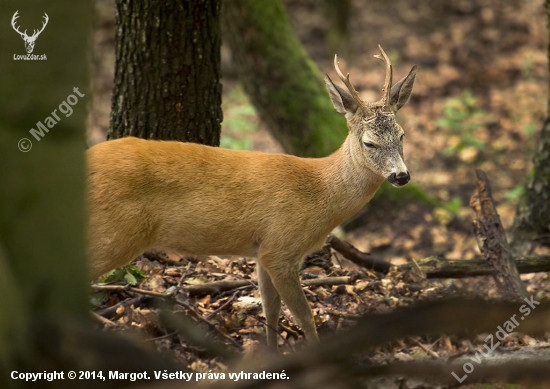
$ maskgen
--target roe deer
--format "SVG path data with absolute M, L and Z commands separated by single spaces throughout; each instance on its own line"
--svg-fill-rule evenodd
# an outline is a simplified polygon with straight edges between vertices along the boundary
M 88 151 L 89 252 L 91 275 L 94 279 L 112 269 L 126 264 L 148 249 L 168 249 L 195 255 L 236 255 L 256 257 L 260 292 L 267 323 L 267 344 L 277 347 L 277 330 L 282 298 L 309 340 L 318 340 L 312 312 L 300 284 L 299 271 L 302 258 L 323 245 L 327 236 L 334 228 L 357 212 L 372 198 L 385 178 L 396 188 L 404 185 L 411 179 L 403 160 L 402 144 L 404 131 L 395 121 L 395 114 L 410 98 L 416 73 L 416 66 L 392 88 L 392 65 L 380 45 L 380 55 L 374 56 L 385 61 L 386 73 L 382 99 L 374 103 L 363 102 L 347 77 L 339 69 L 336 55 L 334 61 L 335 70 L 349 91 L 336 86 L 327 75 L 325 81 L 335 110 L 346 116 L 349 133 L 343 145 L 330 156 L 323 158 L 306 158 L 249 151 L 237 151 L 183 142 L 145 140 L 129 137 L 97 144 Z

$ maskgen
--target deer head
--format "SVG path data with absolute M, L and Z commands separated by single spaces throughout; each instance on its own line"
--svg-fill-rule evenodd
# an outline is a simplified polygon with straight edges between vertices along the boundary
M 35 42 L 38 36 L 44 29 L 48 22 L 49 18 L 45 12 L 44 16 L 44 20 L 41 30 L 34 30 L 33 36 L 28 36 L 26 33 L 27 30 L 21 33 L 15 23 L 17 18 L 19 17 L 17 10 L 11 19 L 11 24 L 14 30 L 19 33 L 25 42 L 25 46 L 27 53 L 31 54 L 34 48 Z
M 335 69 L 340 79 L 346 86 L 348 91 L 334 84 L 329 77 L 325 76 L 326 85 L 336 111 L 345 115 L 350 133 L 348 137 L 351 157 L 354 162 L 362 165 L 388 180 L 394 187 L 401 187 L 408 183 L 410 176 L 403 159 L 403 142 L 404 132 L 395 119 L 395 113 L 409 101 L 416 75 L 416 65 L 411 69 L 408 75 L 392 87 L 392 64 L 384 51 L 379 44 L 380 55 L 375 55 L 375 57 L 385 62 L 386 68 L 385 82 L 382 91 L 382 97 L 378 102 L 368 103 L 361 100 L 358 93 L 351 84 L 349 78 L 349 72 L 345 78 L 338 66 L 337 56 L 335 54 L 334 63 Z

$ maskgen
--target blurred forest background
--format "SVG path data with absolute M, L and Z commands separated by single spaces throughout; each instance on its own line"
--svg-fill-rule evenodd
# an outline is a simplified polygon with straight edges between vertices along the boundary
M 28 84 L 5 83 L 0 108 L 0 127 L 9 129 L 0 133 L 0 175 L 7 184 L 0 188 L 0 298 L 0 385 L 5 381 L 1 373 L 15 366 L 33 371 L 44 369 L 115 369 L 132 372 L 148 369 L 203 372 L 235 369 L 286 371 L 293 377 L 289 382 L 212 382 L 217 387 L 405 388 L 458 387 L 449 364 L 462 376 L 462 364 L 486 345 L 486 336 L 518 310 L 514 305 L 461 300 L 406 310 L 415 303 L 468 293 L 497 300 L 502 297 L 493 277 L 430 279 L 416 268 L 423 258 L 438 256 L 451 260 L 480 260 L 481 254 L 471 225 L 476 216 L 468 204 L 476 186 L 475 167 L 486 171 L 503 226 L 510 234 L 520 205 L 528 199 L 526 186 L 533 175 L 533 161 L 548 111 L 548 45 L 547 14 L 542 1 L 440 0 L 293 0 L 275 1 L 279 27 L 289 21 L 291 27 L 277 44 L 265 44 L 265 52 L 302 46 L 310 60 L 293 74 L 299 79 L 304 73 L 317 78 L 301 82 L 316 89 L 324 72 L 334 77 L 334 53 L 365 102 L 379 99 L 384 67 L 373 56 L 381 43 L 393 63 L 395 80 L 402 78 L 415 63 L 419 68 L 412 99 L 396 116 L 405 131 L 404 152 L 412 183 L 399 190 L 385 184 L 371 203 L 334 233 L 361 251 L 400 267 L 383 274 L 349 261 L 333 249 L 308 259 L 302 276 L 323 343 L 310 349 L 303 345 L 303 334 L 284 307 L 279 343 L 285 355 L 279 359 L 263 351 L 264 327 L 252 258 L 183 258 L 169 253 L 140 256 L 133 270 L 109 275 L 127 280 L 133 285 L 94 285 L 95 328 L 88 326 L 83 241 L 84 127 L 88 146 L 104 141 L 124 112 L 120 100 L 112 101 L 115 85 L 115 0 L 94 0 L 91 15 L 82 14 L 88 4 L 54 9 L 68 21 L 63 25 L 50 22 L 59 46 L 48 45 L 50 78 L 33 70 L 30 63 L 0 62 L 2 72 Z M 254 33 L 243 21 L 260 2 L 236 0 L 221 14 L 222 117 L 220 147 L 258 150 L 270 153 L 290 152 L 303 156 L 323 156 L 335 148 L 343 134 L 341 121 L 330 116 L 314 123 L 319 129 L 335 125 L 335 132 L 320 142 L 314 128 L 300 133 L 280 122 L 298 123 L 309 115 L 307 107 L 292 119 L 284 115 L 284 100 L 262 105 L 261 96 L 287 68 L 284 61 L 264 78 L 242 71 L 249 53 L 237 52 L 237 30 Z M 462 387 L 479 388 L 520 386 L 482 386 L 476 382 L 528 382 L 529 388 L 550 382 L 548 308 L 543 302 L 521 328 L 502 341 L 500 350 L 487 358 L 501 365 L 479 366 Z M 84 118 L 83 105 L 23 157 L 13 146 L 19 137 L 63 99 L 76 80 L 83 84 L 90 74 L 86 126 L 77 123 Z M 550 276 L 542 272 L 521 275 L 528 294 L 547 301 L 550 291 Z M 549 227 L 535 236 L 527 251 L 548 257 Z M 23 45 L 8 24 L 0 26 L 1 47 Z M 236 282 L 231 288 L 205 292 L 200 288 L 212 281 Z M 318 277 L 337 277 L 342 284 L 314 285 Z M 114 387 L 135 385 L 123 380 L 105 383 Z M 169 359 L 169 363 L 148 352 L 156 349 Z M 276 105 L 280 111 L 275 118 L 265 112 Z M 113 331 L 135 340 L 131 343 L 112 335 Z M 221 113 L 212 114 L 214 134 Z M 98 382 L 84 381 L 81 387 L 99 387 Z M 326 102 L 316 101 L 315 111 L 322 110 Z M 8 21 L 14 12 L 10 9 L 3 14 Z M 6 379 L 9 386 L 24 385 Z M 82 64 L 89 59 L 90 73 Z M 30 232 L 37 238 L 29 245 Z M 82 44 L 90 34 L 89 46 Z M 161 387 L 175 387 L 169 381 Z M 131 3 L 119 0 L 120 7 Z M 50 386 L 63 387 L 61 381 Z

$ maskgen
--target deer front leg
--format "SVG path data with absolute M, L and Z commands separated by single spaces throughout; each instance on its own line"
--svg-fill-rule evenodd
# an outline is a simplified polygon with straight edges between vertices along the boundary
M 260 263 L 258 263 L 257 267 L 259 288 L 262 301 L 263 309 L 267 324 L 266 332 L 267 336 L 267 345 L 272 348 L 277 348 L 278 327 L 281 305 L 281 299 L 277 290 L 273 284 L 269 275 Z
M 259 261 L 260 266 L 270 279 L 272 284 L 289 309 L 295 319 L 303 330 L 308 341 L 317 341 L 318 337 L 312 312 L 301 286 L 299 278 L 299 270 L 298 266 L 301 258 L 289 261 L 288 258 L 282 258 L 280 254 L 265 254 L 260 256 Z M 270 329 L 268 327 L 268 342 L 276 342 L 276 333 L 270 340 L 269 333 Z M 280 302 L 277 308 L 277 318 L 275 322 L 277 324 L 280 307 Z M 269 315 L 274 315 L 274 311 L 269 311 Z M 267 310 L 268 306 L 266 306 L 266 318 L 268 313 Z M 270 320 L 268 316 L 268 325 Z M 264 298 L 262 294 L 262 302 Z M 270 292 L 268 290 L 268 297 Z

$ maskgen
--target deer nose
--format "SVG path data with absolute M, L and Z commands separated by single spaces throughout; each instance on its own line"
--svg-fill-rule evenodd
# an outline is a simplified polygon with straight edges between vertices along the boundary
M 410 175 L 409 172 L 401 172 L 398 174 L 392 173 L 391 175 L 387 177 L 387 180 L 392 184 L 398 186 L 403 186 L 408 183 L 410 179 Z

